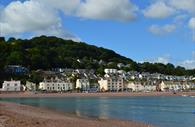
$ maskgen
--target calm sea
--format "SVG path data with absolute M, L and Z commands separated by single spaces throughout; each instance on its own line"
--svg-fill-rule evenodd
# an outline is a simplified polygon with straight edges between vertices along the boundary
M 17 103 L 23 104 L 40 107 L 45 107 L 49 108 L 66 113 L 74 114 L 78 116 L 82 116 L 98 118 L 106 118 L 126 120 L 134 120 L 143 122 L 148 123 L 162 127 L 195 127 L 195 114 L 193 113 L 195 110 L 195 98 L 189 97 L 72 97 L 68 98 L 25 98 L 27 99 L 22 98 L 18 98 L 0 99 L 2 101 L 16 102 Z

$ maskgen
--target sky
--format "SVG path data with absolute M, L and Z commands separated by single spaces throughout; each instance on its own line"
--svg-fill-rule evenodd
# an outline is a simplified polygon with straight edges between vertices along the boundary
M 0 36 L 22 38 L 30 38 L 42 35 L 55 36 L 80 42 L 80 41 L 100 47 L 111 49 L 122 55 L 132 59 L 138 62 L 166 63 L 172 63 L 177 66 L 182 66 L 188 69 L 192 69 L 195 68 L 195 0 L 0 0 Z

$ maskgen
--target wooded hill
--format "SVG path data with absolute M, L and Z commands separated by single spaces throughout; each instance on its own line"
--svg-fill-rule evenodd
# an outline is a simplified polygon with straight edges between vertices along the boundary
M 4 38 L 0 38 L 0 70 L 3 71 L 3 68 L 8 65 L 21 65 L 30 69 L 31 70 L 43 69 L 46 70 L 53 68 L 74 68 L 91 69 L 95 69 L 99 74 L 103 73 L 103 68 L 118 68 L 117 65 L 118 63 L 122 63 L 125 65 L 129 65 L 122 68 L 123 70 L 128 71 L 132 70 L 133 71 L 146 72 L 155 73 L 159 73 L 173 75 L 195 75 L 195 70 L 187 70 L 182 67 L 176 67 L 172 64 L 165 65 L 160 63 L 151 64 L 153 63 L 137 63 L 129 58 L 122 56 L 111 50 L 91 45 L 81 42 L 74 42 L 71 40 L 65 40 L 55 37 L 51 37 L 41 36 L 37 37 L 28 40 L 26 39 L 24 40 L 20 39 L 10 38 L 6 42 Z

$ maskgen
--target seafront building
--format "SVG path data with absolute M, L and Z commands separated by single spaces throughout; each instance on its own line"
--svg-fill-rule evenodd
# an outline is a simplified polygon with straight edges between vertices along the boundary
M 106 74 L 104 78 L 101 78 L 98 82 L 100 86 L 100 91 L 111 91 L 116 92 L 123 91 L 124 89 L 124 82 L 123 78 L 118 75 L 116 75 L 110 74 L 112 75 Z
M 190 83 L 186 82 L 181 82 L 167 81 L 162 81 L 159 85 L 161 91 L 175 91 L 188 90 L 195 87 L 194 86 L 194 85 Z
M 127 85 L 127 87 L 128 91 L 137 92 L 145 91 L 144 90 L 144 86 L 140 83 L 142 82 L 129 82 Z
M 69 91 L 73 90 L 73 83 L 70 82 L 70 81 L 58 79 L 50 80 L 52 79 L 46 80 L 48 79 L 44 79 L 44 81 L 39 83 L 39 90 L 41 90 L 51 92 L 62 92 Z
M 16 92 L 23 91 L 23 88 L 20 81 L 16 81 L 13 80 L 9 81 L 4 81 L 2 88 L 2 91 L 12 92 Z
M 90 83 L 88 79 L 77 79 L 76 82 L 76 89 L 80 89 L 82 91 L 89 91 L 90 89 Z
M 157 85 L 151 82 L 142 82 L 136 81 L 132 81 L 127 84 L 127 89 L 128 91 L 137 92 L 146 92 L 153 91 L 157 91 Z
M 101 91 L 104 92 L 108 91 L 113 92 L 127 91 L 132 92 L 139 92 L 162 91 L 164 92 L 169 91 L 179 91 L 192 90 L 195 88 L 195 84 L 192 75 L 191 77 L 183 76 L 169 76 L 157 73 L 151 74 L 147 72 L 142 72 L 142 73 L 134 71 L 125 72 L 124 70 L 110 69 L 104 69 L 105 74 L 103 77 L 96 74 L 94 70 L 82 69 L 69 69 L 57 68 L 52 71 L 47 71 L 37 70 L 37 74 L 38 73 L 44 77 L 43 81 L 39 83 L 36 89 L 36 84 L 31 82 L 26 81 L 25 87 L 21 85 L 20 81 L 4 81 L 1 91 L 21 91 L 25 90 L 30 91 L 36 91 L 37 89 L 50 92 L 62 92 L 66 91 L 75 90 L 85 92 L 97 92 Z M 121 63 L 120 66 L 124 66 Z

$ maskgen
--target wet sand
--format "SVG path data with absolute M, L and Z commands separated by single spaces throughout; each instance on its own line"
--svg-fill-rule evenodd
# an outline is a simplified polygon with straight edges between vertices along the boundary
M 172 92 L 150 92 L 146 93 L 142 92 L 134 93 L 130 92 L 112 93 L 39 93 L 35 94 L 31 92 L 24 92 L 20 93 L 2 93 L 0 94 L 0 98 L 14 98 L 12 97 L 21 98 L 29 98 L 34 97 L 32 98 L 41 97 L 124 97 L 145 96 L 181 96 L 185 95 L 190 96 L 195 96 L 195 92 L 178 92 L 175 94 Z
M 0 127 L 152 127 L 151 125 L 147 125 L 143 123 L 131 121 L 113 120 L 103 119 L 99 119 L 81 118 L 76 116 L 63 114 L 64 113 L 56 112 L 51 110 L 29 106 L 16 104 L 14 103 L 0 102 Z

